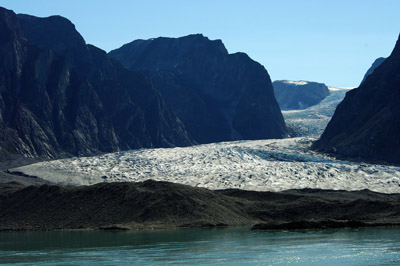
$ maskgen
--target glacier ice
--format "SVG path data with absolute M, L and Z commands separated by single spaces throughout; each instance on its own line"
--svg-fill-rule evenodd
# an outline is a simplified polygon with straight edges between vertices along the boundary
M 300 137 L 291 139 L 273 140 L 239 141 L 207 144 L 182 148 L 144 149 L 112 153 L 91 157 L 79 157 L 43 162 L 17 168 L 12 170 L 40 177 L 59 184 L 80 185 L 87 185 L 102 182 L 143 181 L 149 179 L 167 181 L 212 189 L 236 188 L 249 190 L 266 191 L 279 191 L 290 189 L 309 188 L 355 190 L 369 189 L 374 191 L 386 193 L 400 193 L 400 167 L 342 161 L 311 151 L 310 147 L 315 138 L 307 137 Z

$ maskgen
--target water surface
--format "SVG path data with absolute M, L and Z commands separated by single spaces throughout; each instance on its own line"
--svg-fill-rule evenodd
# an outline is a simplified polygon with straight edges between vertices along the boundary
M 0 233 L 0 263 L 7 265 L 143 265 L 149 264 L 154 265 L 176 264 L 189 265 L 400 265 L 400 229 L 394 228 L 322 230 L 255 232 L 245 228 L 223 228 L 221 229 L 199 229 L 155 230 L 120 232 L 80 231 L 34 232 L 12 232 Z

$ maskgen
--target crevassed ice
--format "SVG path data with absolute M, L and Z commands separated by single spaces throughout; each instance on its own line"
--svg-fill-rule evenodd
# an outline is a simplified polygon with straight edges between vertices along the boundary
M 307 108 L 302 110 L 288 110 L 282 111 L 286 124 L 290 128 L 295 132 L 296 136 L 302 137 L 309 136 L 316 137 L 320 136 L 330 120 L 338 104 L 342 101 L 346 93 L 351 89 L 347 88 L 339 88 L 329 87 L 330 93 L 327 97 L 318 104 Z
M 395 166 L 375 165 L 342 161 L 310 151 L 310 147 L 315 138 L 304 137 L 290 139 L 274 140 L 240 141 L 208 144 L 182 148 L 154 149 L 145 149 L 106 154 L 93 157 L 79 157 L 38 163 L 14 169 L 13 170 L 40 177 L 50 181 L 62 184 L 85 185 L 102 182 L 143 181 L 149 179 L 168 181 L 213 189 L 237 188 L 249 190 L 266 191 L 278 191 L 296 188 L 313 188 L 355 190 L 368 189 L 379 192 L 388 193 L 400 193 L 400 168 Z

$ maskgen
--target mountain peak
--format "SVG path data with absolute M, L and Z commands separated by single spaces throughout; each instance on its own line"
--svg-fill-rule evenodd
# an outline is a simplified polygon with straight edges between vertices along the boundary
M 121 62 L 125 67 L 133 69 L 144 70 L 153 68 L 154 64 L 157 64 L 158 69 L 170 69 L 172 66 L 172 62 L 179 58 L 191 57 L 194 54 L 212 55 L 223 56 L 228 54 L 227 50 L 221 40 L 210 40 L 201 34 L 193 34 L 178 38 L 166 37 L 153 38 L 146 40 L 141 39 L 133 41 L 117 49 L 110 51 L 110 56 Z M 141 60 L 145 58 L 145 61 Z
M 42 48 L 48 48 L 60 55 L 65 55 L 71 62 L 77 66 L 90 62 L 90 56 L 84 39 L 76 29 L 74 24 L 69 20 L 61 16 L 51 16 L 42 18 L 24 14 L 18 14 L 17 16 L 21 29 L 22 34 L 29 42 Z
M 52 26 L 55 28 L 57 27 L 57 31 L 61 29 L 59 27 L 65 28 L 69 28 L 69 30 L 76 30 L 74 24 L 68 19 L 62 16 L 58 15 L 54 15 L 46 17 L 38 17 L 26 14 L 17 14 L 17 18 L 20 20 L 32 20 L 36 22 L 38 21 L 42 21 L 42 22 Z
M 3 42 L 7 40 L 13 35 L 15 34 L 19 34 L 19 24 L 15 14 L 13 11 L 0 7 L 0 33 L 1 39 L 0 37 L 0 42 Z

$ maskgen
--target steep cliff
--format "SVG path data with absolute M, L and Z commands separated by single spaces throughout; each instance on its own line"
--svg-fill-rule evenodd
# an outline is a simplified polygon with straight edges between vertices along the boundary
M 359 87 L 348 92 L 344 100 L 337 108 L 333 117 L 319 140 L 314 145 L 314 149 L 325 152 L 331 153 L 341 157 L 374 162 L 383 162 L 396 164 L 400 164 L 400 51 L 400 39 L 399 39 L 391 55 L 378 67 L 373 72 Z
M 288 133 L 279 107 L 275 99 L 270 78 L 264 67 L 250 58 L 244 53 L 229 54 L 221 41 L 217 40 L 212 41 L 200 34 L 177 38 L 160 38 L 145 40 L 136 40 L 110 52 L 109 56 L 119 61 L 126 67 L 133 70 L 139 70 L 152 80 L 173 110 L 184 123 L 188 131 L 198 143 L 246 139 L 282 138 Z
M 16 15 L 9 10 L 0 7 L 0 159 L 12 153 L 28 156 L 58 157 L 64 155 L 85 155 L 100 152 L 110 152 L 119 150 L 146 147 L 166 147 L 178 145 L 189 145 L 193 143 L 181 122 L 164 102 L 160 95 L 146 78 L 137 72 L 126 70 L 118 63 L 108 58 L 105 52 L 91 45 L 87 45 L 72 23 L 66 19 L 58 16 L 41 18 L 25 15 Z

